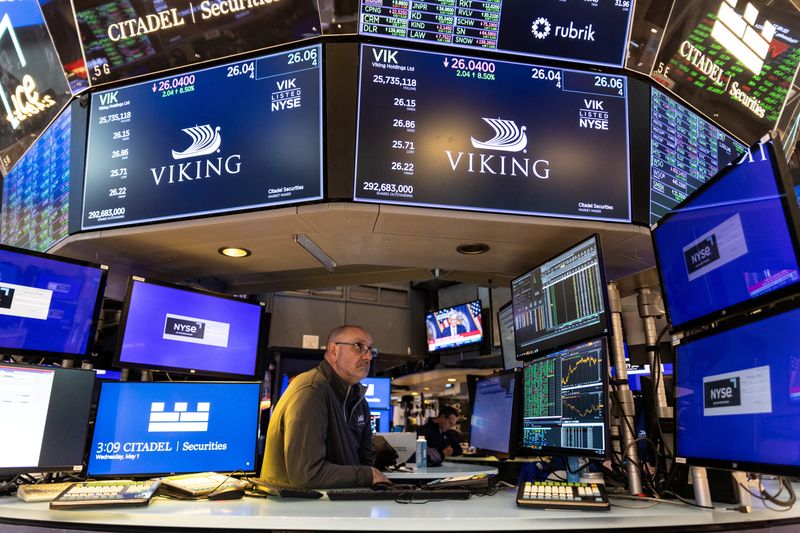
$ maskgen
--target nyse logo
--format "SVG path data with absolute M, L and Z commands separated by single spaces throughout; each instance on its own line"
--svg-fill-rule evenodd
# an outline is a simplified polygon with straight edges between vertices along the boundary
M 604 101 L 593 99 L 583 99 L 584 107 L 579 110 L 579 127 L 585 129 L 608 130 L 609 122 L 609 113 L 604 110 Z
M 746 4 L 743 15 L 739 15 L 734 9 L 737 5 L 738 0 L 723 0 L 718 11 L 716 20 L 712 29 L 711 36 L 741 62 L 745 67 L 756 75 L 760 74 L 772 40 L 776 32 L 775 26 L 770 21 L 764 21 L 761 33 L 756 30 L 755 25 L 759 10 L 750 3 Z
M 215 176 L 220 177 L 224 174 L 228 176 L 238 174 L 241 170 L 241 154 L 235 154 L 224 157 L 219 155 L 215 158 L 197 159 L 203 156 L 219 153 L 222 142 L 219 125 L 213 129 L 211 125 L 208 124 L 181 129 L 191 138 L 191 144 L 182 151 L 171 150 L 172 158 L 177 161 L 188 159 L 194 159 L 191 161 L 166 165 L 156 168 L 149 168 L 157 188 L 161 184 L 163 179 L 167 178 L 166 183 L 170 184 L 188 182 L 209 178 Z
M 531 34 L 535 39 L 542 40 L 550 36 L 552 31 L 552 35 L 557 38 L 590 42 L 595 42 L 595 31 L 592 24 L 585 25 L 584 27 L 576 27 L 573 21 L 570 21 L 569 26 L 556 25 L 553 29 L 549 19 L 542 17 L 535 18 L 531 25 Z
M 190 321 L 168 316 L 165 323 L 164 333 L 170 335 L 175 335 L 200 339 L 204 339 L 205 325 L 202 321 Z
M 704 406 L 706 409 L 713 408 L 737 406 L 741 405 L 741 390 L 739 377 L 733 377 L 704 383 Z
M 13 300 L 14 297 L 15 289 L 10 287 L 0 287 L 0 308 L 11 309 Z
M 720 259 L 720 253 L 715 233 L 711 234 L 704 239 L 698 242 L 694 245 L 684 250 L 684 254 L 687 270 L 690 275 L 717 260 Z
M 118 91 L 114 91 L 107 93 L 99 95 L 100 103 L 103 106 L 107 106 L 111 104 L 114 104 L 118 103 Z
M 175 402 L 172 412 L 164 410 L 166 406 L 165 402 L 152 402 L 150 409 L 148 432 L 207 432 L 211 407 L 211 402 L 197 402 L 195 411 L 188 411 L 189 402 Z
M 296 77 L 291 79 L 281 80 L 276 82 L 276 86 L 277 90 L 271 94 L 271 112 L 299 108 L 301 107 L 302 90 L 296 84 Z

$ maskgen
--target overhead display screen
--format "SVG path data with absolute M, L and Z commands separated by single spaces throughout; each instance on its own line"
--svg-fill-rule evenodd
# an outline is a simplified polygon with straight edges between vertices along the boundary
M 584 63 L 622 66 L 626 54 L 632 2 L 626 0 L 361 0 L 359 33 L 420 42 L 436 43 L 475 49 L 494 50 L 545 58 L 573 60 Z
M 775 126 L 780 116 L 800 59 L 800 18 L 790 0 L 778 0 L 769 4 L 764 0 L 741 2 L 734 0 L 676 0 L 651 76 L 747 142 L 752 143 Z
M 321 46 L 313 46 L 92 94 L 82 222 L 83 230 L 313 200 L 322 198 L 321 83 Z
M 80 27 L 80 34 L 90 80 L 93 85 L 154 73 L 320 35 L 320 21 L 316 0 L 74 0 L 75 16 Z
M 746 151 L 747 147 L 675 100 L 655 89 L 651 89 L 651 174 L 650 197 L 650 223 L 653 224 L 730 162 Z
M 630 221 L 630 207 L 627 107 L 626 103 L 627 81 L 626 77 L 482 59 L 472 57 L 362 45 L 360 91 L 354 199 L 362 201 L 602 220 Z

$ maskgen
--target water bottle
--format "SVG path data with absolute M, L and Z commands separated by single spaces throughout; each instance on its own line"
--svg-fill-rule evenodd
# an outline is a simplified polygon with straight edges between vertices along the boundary
M 416 446 L 416 469 L 427 468 L 427 442 L 425 436 L 421 435 L 417 437 Z

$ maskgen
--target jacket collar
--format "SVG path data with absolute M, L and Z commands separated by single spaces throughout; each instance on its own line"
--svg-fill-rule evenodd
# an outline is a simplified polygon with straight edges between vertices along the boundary
M 343 402 L 346 398 L 349 386 L 333 369 L 329 363 L 324 359 L 319 366 L 320 371 L 331 385 L 338 398 Z M 359 398 L 363 397 L 366 393 L 367 387 L 359 383 L 358 383 L 353 386 Z

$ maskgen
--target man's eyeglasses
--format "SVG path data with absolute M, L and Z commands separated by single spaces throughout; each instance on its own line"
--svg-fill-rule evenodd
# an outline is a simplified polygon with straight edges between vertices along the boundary
M 379 352 L 378 349 L 372 346 L 367 346 L 366 344 L 359 342 L 335 342 L 335 344 L 340 345 L 349 345 L 354 347 L 361 355 L 365 355 L 369 352 L 373 359 L 377 357 Z

